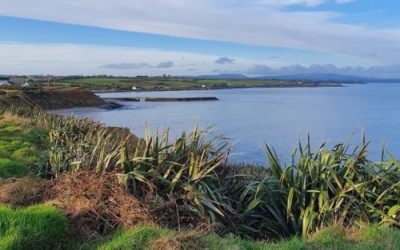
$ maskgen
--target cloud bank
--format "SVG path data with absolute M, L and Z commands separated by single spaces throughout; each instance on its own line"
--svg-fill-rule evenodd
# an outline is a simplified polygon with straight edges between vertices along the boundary
M 174 51 L 162 51 L 155 49 L 149 49 L 84 45 L 64 44 L 37 45 L 31 44 L 9 43 L 0 43 L 0 74 L 26 74 L 30 75 L 37 74 L 71 75 L 80 74 L 88 75 L 97 74 L 109 74 L 133 76 L 146 74 L 149 75 L 161 75 L 165 73 L 173 75 L 184 75 L 190 72 L 211 72 L 214 66 L 215 56 L 194 53 Z M 236 64 L 224 65 L 225 70 L 236 71 L 253 65 L 257 61 L 239 58 L 240 64 Z
M 209 0 L 151 0 L 116 0 L 112 1 L 104 0 L 82 0 L 78 1 L 64 0 L 53 1 L 49 0 L 1 0 L 0 5 L 0 15 L 29 18 L 123 30 L 220 41 L 225 41 L 255 45 L 284 47 L 352 56 L 362 59 L 365 65 L 382 64 L 395 64 L 400 63 L 400 28 L 379 28 L 352 24 L 341 21 L 342 13 L 327 11 L 287 11 L 284 6 L 299 4 L 312 7 L 329 1 L 317 0 L 283 0 L 279 1 L 265 0 L 237 1 L 223 0 L 219 1 Z M 350 0 L 333 0 L 329 2 L 346 3 Z
M 172 61 L 164 61 L 166 62 L 161 62 L 154 66 L 153 66 L 148 63 L 128 63 L 124 62 L 120 63 L 110 63 L 103 65 L 102 65 L 98 68 L 103 69 L 124 70 L 137 69 L 143 69 L 147 68 L 149 69 L 153 68 L 164 69 L 170 68 L 174 66 L 174 62 Z
M 345 67 L 338 67 L 334 65 L 330 64 L 326 64 L 322 65 L 318 64 L 314 64 L 309 66 L 295 65 L 291 65 L 278 68 L 272 68 L 266 65 L 258 64 L 252 66 L 244 73 L 251 76 L 281 76 L 290 75 L 313 74 L 333 74 L 355 76 L 378 78 L 400 78 L 400 64 L 396 65 L 388 65 L 365 67 L 358 66 L 356 67 L 349 66 Z
M 330 64 L 315 64 L 307 66 L 298 64 L 280 67 L 271 63 L 260 63 L 259 61 L 236 57 L 232 59 L 236 62 L 231 64 L 218 64 L 218 68 L 215 68 L 215 56 L 194 53 L 174 51 L 162 51 L 155 49 L 143 49 L 119 47 L 112 47 L 65 44 L 41 45 L 10 43 L 0 43 L 0 74 L 24 74 L 31 75 L 38 74 L 71 75 L 81 74 L 86 75 L 103 74 L 132 76 L 139 75 L 160 75 L 164 74 L 177 75 L 204 75 L 212 73 L 217 74 L 234 73 L 245 74 L 249 76 L 269 76 L 317 73 L 326 73 L 373 77 L 390 78 L 400 78 L 400 64 L 382 66 L 362 67 L 340 67 Z M 140 61 L 131 60 L 140 57 Z

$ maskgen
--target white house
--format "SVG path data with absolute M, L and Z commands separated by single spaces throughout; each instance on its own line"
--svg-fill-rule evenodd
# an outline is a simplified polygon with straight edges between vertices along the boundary
M 9 80 L 0 80 L 0 86 L 5 86 L 10 85 L 8 81 Z
M 3 86 L 10 85 L 9 80 L 8 78 L 0 78 L 0 86 Z

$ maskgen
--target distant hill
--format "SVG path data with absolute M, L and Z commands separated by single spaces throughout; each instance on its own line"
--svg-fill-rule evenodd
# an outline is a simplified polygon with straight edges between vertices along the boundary
M 233 80 L 243 80 L 250 79 L 250 78 L 244 75 L 240 74 L 219 74 L 215 75 L 207 75 L 197 76 L 194 78 L 205 79 L 216 79 Z
M 258 80 L 274 80 L 297 81 L 330 81 L 347 82 L 345 81 L 354 82 L 363 82 L 368 80 L 368 78 L 358 76 L 346 75 L 335 74 L 317 73 L 312 73 L 310 74 L 304 74 L 282 75 L 270 76 L 250 77 L 240 74 L 228 74 L 208 75 L 198 76 L 195 78 L 204 79 L 213 79 L 236 80 L 245 80 L 249 79 Z
M 301 74 L 289 75 L 269 76 L 257 77 L 257 79 L 267 79 L 288 80 L 297 80 L 318 81 L 337 81 L 344 82 L 348 81 L 353 82 L 363 82 L 368 80 L 368 78 L 358 76 L 346 75 L 335 74 L 319 73 L 313 73 L 311 74 Z

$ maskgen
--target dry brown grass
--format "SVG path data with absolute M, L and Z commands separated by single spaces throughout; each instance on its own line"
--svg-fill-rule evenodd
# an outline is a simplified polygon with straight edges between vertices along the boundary
M 0 182 L 0 203 L 8 204 L 12 206 L 26 206 L 39 203 L 43 201 L 45 192 L 47 186 L 46 181 L 38 178 L 21 178 L 19 179 L 7 179 Z
M 199 240 L 202 236 L 206 235 L 206 231 L 200 230 L 183 230 L 185 231 L 178 232 L 174 234 L 165 236 L 158 239 L 152 242 L 150 248 L 152 250 L 157 250 L 161 249 L 166 250 L 179 250 L 186 249 L 195 250 L 206 249 L 204 243 Z
M 362 231 L 361 231 L 359 226 L 353 225 L 355 226 L 348 227 L 344 226 L 343 223 L 335 221 L 332 225 L 327 228 L 324 228 L 314 233 L 309 235 L 308 238 L 311 241 L 322 238 L 326 235 L 328 234 L 334 236 L 335 236 L 345 241 L 350 242 L 359 242 L 363 240 Z
M 178 203 L 182 203 L 182 200 L 177 200 L 172 197 L 170 197 L 162 202 L 160 202 L 156 195 L 157 194 L 145 194 L 144 204 L 148 204 L 149 210 L 151 214 L 154 221 L 159 225 L 165 226 L 169 228 L 173 228 L 179 231 L 185 228 L 210 229 L 210 222 L 208 218 L 195 213 L 191 209 L 190 204 L 184 205 L 177 205 Z M 220 224 L 215 223 L 217 224 L 212 225 L 216 227 Z
M 17 115 L 12 113 L 13 112 L 7 111 L 0 115 L 0 123 L 10 123 L 19 124 L 23 125 L 31 123 L 30 122 L 30 120 Z
M 72 223 L 75 233 L 81 240 L 95 240 L 114 231 L 118 228 L 128 228 L 137 224 L 148 223 L 152 223 L 151 217 L 147 208 L 127 192 L 126 188 L 118 183 L 117 175 L 113 173 L 107 173 L 100 176 L 92 172 L 67 173 L 52 181 L 52 186 L 47 193 L 47 197 L 50 203 L 56 206 L 64 212 L 69 218 Z

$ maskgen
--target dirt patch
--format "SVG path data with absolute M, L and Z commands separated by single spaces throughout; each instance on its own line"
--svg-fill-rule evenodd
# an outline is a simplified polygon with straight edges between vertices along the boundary
M 52 187 L 48 190 L 47 195 L 49 202 L 59 208 L 67 215 L 71 222 L 76 235 L 82 240 L 89 241 L 95 240 L 114 231 L 119 228 L 128 228 L 137 224 L 148 223 L 152 224 L 152 221 L 147 208 L 127 192 L 126 187 L 118 183 L 117 173 L 107 173 L 100 176 L 93 172 L 66 173 L 53 181 L 52 182 Z
M 46 181 L 38 178 L 21 178 L 19 179 L 7 179 L 0 182 L 0 203 L 8 204 L 12 206 L 27 206 L 43 202 L 44 198 L 45 191 L 47 186 Z

